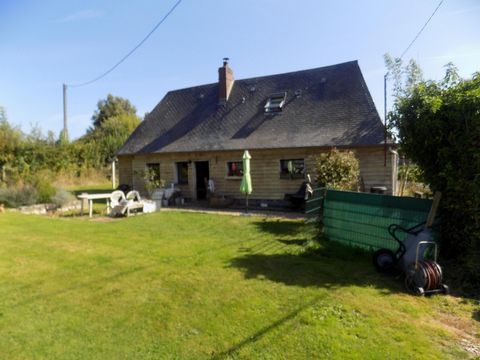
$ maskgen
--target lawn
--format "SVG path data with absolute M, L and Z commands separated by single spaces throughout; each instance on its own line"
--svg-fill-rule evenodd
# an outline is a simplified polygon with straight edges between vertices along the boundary
M 472 301 L 450 296 L 419 298 L 405 294 L 400 281 L 374 273 L 368 256 L 325 244 L 316 252 L 308 251 L 317 231 L 300 221 L 255 217 L 228 216 L 175 212 L 164 212 L 116 220 L 38 217 L 9 212 L 0 216 L 0 358 L 5 359 L 361 359 L 460 359 L 473 357 L 464 349 L 479 342 L 478 306 Z

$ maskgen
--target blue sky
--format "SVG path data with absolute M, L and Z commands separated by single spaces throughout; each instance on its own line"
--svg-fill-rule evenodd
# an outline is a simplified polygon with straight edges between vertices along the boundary
M 110 93 L 127 98 L 137 107 L 139 116 L 151 110 L 169 90 L 215 82 L 222 57 L 228 57 L 236 79 L 307 69 L 353 60 L 358 60 L 379 112 L 383 115 L 383 76 L 385 72 L 383 54 L 388 52 L 394 56 L 401 54 L 436 7 L 440 0 L 362 0 L 343 0 L 331 1 L 309 0 L 286 1 L 276 0 L 185 0 L 140 49 L 108 76 L 89 86 L 68 89 L 69 131 L 72 139 L 81 136 L 89 126 L 98 100 Z M 114 64 L 141 40 L 177 1 L 140 0 L 136 1 L 100 0 L 67 1 L 55 0 L 0 0 L 0 105 L 6 108 L 9 121 L 27 131 L 36 123 L 44 132 L 51 130 L 58 134 L 62 127 L 62 83 L 80 83 L 96 77 Z M 451 61 L 457 65 L 461 75 L 467 77 L 480 69 L 480 0 L 445 0 L 427 28 L 405 56 L 406 60 L 413 58 L 420 64 L 426 78 L 439 79 L 444 73 L 443 65 Z

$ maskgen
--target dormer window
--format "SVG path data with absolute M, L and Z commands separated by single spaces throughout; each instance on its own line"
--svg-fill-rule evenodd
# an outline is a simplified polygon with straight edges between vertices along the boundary
M 265 113 L 270 113 L 281 112 L 283 108 L 285 103 L 286 93 L 277 93 L 279 94 L 274 94 L 269 97 L 265 106 Z

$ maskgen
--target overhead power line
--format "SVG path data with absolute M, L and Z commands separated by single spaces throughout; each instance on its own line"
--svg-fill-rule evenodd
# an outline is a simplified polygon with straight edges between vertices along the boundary
M 422 27 L 414 38 L 411 42 L 403 52 L 400 57 L 401 60 L 406 53 L 407 53 L 410 48 L 415 42 L 421 34 L 428 24 L 440 7 L 444 1 L 445 0 L 441 0 L 431 15 Z
M 110 68 L 105 72 L 89 81 L 81 83 L 68 85 L 63 83 L 63 131 L 62 135 L 64 140 L 68 142 L 67 112 L 67 87 L 80 87 L 88 85 L 93 83 L 101 79 L 106 76 L 114 70 L 121 64 L 141 46 L 146 42 L 146 41 L 158 28 L 173 12 L 182 1 L 183 0 L 178 0 L 173 6 L 166 14 L 154 27 L 138 44 L 116 63 Z
M 384 76 L 384 165 L 386 168 L 387 162 L 387 122 L 387 81 L 389 73 L 387 72 Z M 429 23 L 440 7 L 443 4 L 444 0 L 441 0 L 433 12 L 424 24 L 410 43 L 400 56 L 400 60 L 401 60 L 418 38 Z
M 100 75 L 92 79 L 92 80 L 77 84 L 69 84 L 68 87 L 79 87 L 88 85 L 93 83 L 101 79 L 110 73 L 114 70 L 121 64 L 141 46 L 146 42 L 146 41 L 158 28 L 173 12 L 182 1 L 183 0 L 178 0 L 174 5 L 167 13 L 154 27 L 138 44 L 123 57 L 114 65 L 106 71 Z

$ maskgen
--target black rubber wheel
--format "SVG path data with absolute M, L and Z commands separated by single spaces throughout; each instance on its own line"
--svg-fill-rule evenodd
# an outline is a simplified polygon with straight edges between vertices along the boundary
M 405 287 L 408 292 L 410 293 L 414 293 L 414 289 L 413 280 L 412 276 L 410 274 L 406 274 L 404 284 L 405 282 Z
M 387 249 L 380 249 L 375 251 L 373 255 L 373 263 L 376 270 L 383 273 L 390 272 L 394 269 L 397 261 L 395 254 L 391 250 Z

